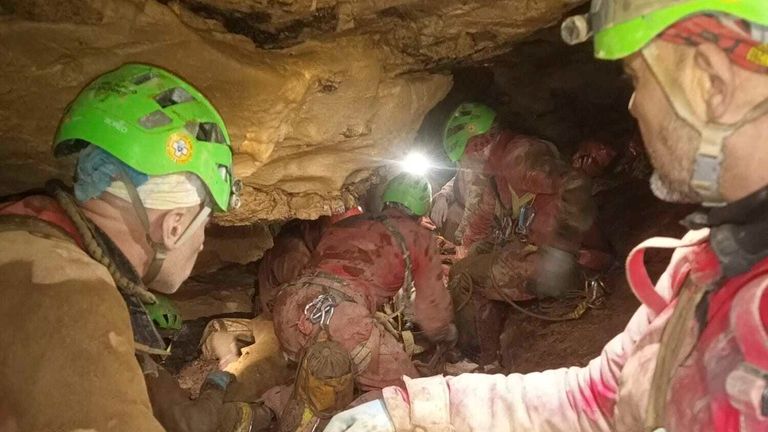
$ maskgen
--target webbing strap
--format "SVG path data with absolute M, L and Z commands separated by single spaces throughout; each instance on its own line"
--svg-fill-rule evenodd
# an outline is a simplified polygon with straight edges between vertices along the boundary
M 707 293 L 711 291 L 708 287 L 697 286 L 689 277 L 682 288 L 673 313 L 663 330 L 650 389 L 645 419 L 645 432 L 653 432 L 664 426 L 666 419 L 667 398 L 673 375 L 685 357 L 684 349 L 692 350 L 696 343 L 687 346 L 683 344 L 692 323 L 696 323 L 696 315 L 697 307 Z

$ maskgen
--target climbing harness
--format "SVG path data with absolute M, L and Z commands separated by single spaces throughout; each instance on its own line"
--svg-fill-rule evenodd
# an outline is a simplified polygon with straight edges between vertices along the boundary
M 529 244 L 529 233 L 536 214 L 535 209 L 533 205 L 537 196 L 535 193 L 527 192 L 522 195 L 518 195 L 510 185 L 507 184 L 511 199 L 511 208 L 506 208 L 503 204 L 496 182 L 492 180 L 491 185 L 495 194 L 496 200 L 494 220 L 494 227 L 491 237 L 494 244 L 498 246 L 503 246 L 511 242 L 515 238 L 524 244 Z

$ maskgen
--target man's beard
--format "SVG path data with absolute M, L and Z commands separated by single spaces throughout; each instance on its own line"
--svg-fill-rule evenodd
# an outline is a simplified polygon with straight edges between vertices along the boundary
M 680 185 L 676 186 L 662 178 L 658 171 L 654 170 L 650 180 L 651 189 L 655 196 L 663 201 L 674 203 L 698 203 L 702 202 L 702 199 L 698 193 L 688 184 L 684 186 Z

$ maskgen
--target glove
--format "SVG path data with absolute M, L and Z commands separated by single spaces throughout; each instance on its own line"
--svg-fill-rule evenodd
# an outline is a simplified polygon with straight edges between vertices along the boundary
M 577 267 L 576 258 L 573 254 L 553 247 L 542 247 L 540 251 L 539 263 L 537 271 L 536 283 L 534 288 L 535 294 L 541 298 L 554 297 L 561 297 L 573 287 L 576 280 L 576 271 Z
M 224 371 L 218 370 L 212 372 L 208 374 L 203 384 L 202 389 L 211 388 L 216 388 L 225 391 L 229 385 L 234 379 L 234 375 Z
M 340 413 L 334 416 L 324 431 L 329 432 L 395 432 L 395 427 L 390 417 L 382 400 L 374 400 Z
M 430 215 L 430 218 L 437 228 L 442 228 L 447 218 L 448 214 L 448 207 L 449 207 L 447 198 L 445 194 L 437 193 L 434 198 Z

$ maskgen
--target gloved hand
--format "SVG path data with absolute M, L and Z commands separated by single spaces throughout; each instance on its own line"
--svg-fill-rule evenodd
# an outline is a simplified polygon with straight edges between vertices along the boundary
M 224 371 L 218 370 L 209 373 L 206 378 L 201 389 L 201 394 L 206 388 L 216 389 L 220 390 L 225 391 L 231 382 L 234 381 L 234 375 Z
M 374 400 L 340 413 L 334 416 L 326 428 L 324 432 L 395 432 L 395 427 L 390 417 L 382 400 Z
M 439 193 L 434 196 L 432 205 L 432 209 L 430 214 L 430 218 L 437 228 L 442 228 L 447 218 L 449 205 L 448 200 L 445 194 Z
M 534 288 L 535 293 L 539 298 L 556 297 L 560 297 L 574 287 L 576 282 L 576 274 L 577 266 L 576 257 L 572 254 L 566 251 L 552 247 L 542 247 L 539 251 L 539 261 L 536 280 Z

